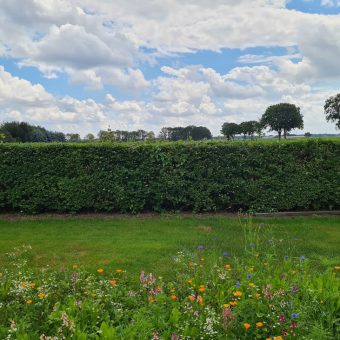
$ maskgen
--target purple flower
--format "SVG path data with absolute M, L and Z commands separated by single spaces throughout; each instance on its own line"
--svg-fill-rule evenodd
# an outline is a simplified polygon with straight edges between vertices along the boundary
M 302 261 L 306 260 L 306 257 L 304 256 L 300 256 L 300 260 Z
M 299 290 L 298 286 L 294 285 L 291 287 L 291 292 L 294 294 L 296 294 Z
M 273 243 L 273 240 L 268 240 L 269 243 Z
M 238 287 L 240 286 L 240 282 L 238 280 L 234 285 Z
M 298 314 L 296 313 L 292 313 L 291 316 L 294 320 L 295 319 L 298 317 Z
M 203 250 L 203 246 L 201 245 L 199 245 L 198 248 L 199 251 L 202 251 Z
M 224 251 L 223 254 L 224 257 L 227 257 L 229 255 L 228 252 Z
M 280 279 L 282 279 L 282 280 L 286 278 L 286 276 L 283 272 L 281 275 L 280 273 Z
M 255 247 L 254 243 L 250 243 L 249 245 L 252 249 L 253 248 Z
M 284 323 L 285 321 L 285 316 L 284 315 L 280 315 L 279 318 L 280 323 Z
M 286 255 L 284 256 L 284 260 L 288 260 L 289 257 Z
M 247 278 L 252 278 L 253 276 L 253 274 L 249 274 L 251 273 L 247 274 Z

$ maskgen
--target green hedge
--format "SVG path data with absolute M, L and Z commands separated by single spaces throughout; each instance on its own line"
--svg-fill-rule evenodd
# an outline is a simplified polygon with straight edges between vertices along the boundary
M 0 144 L 0 209 L 4 211 L 14 210 L 32 213 L 49 212 L 109 211 L 124 212 L 190 210 L 198 211 L 236 210 L 272 211 L 334 209 L 340 207 L 340 140 L 305 139 L 305 140 L 280 142 L 276 141 L 242 142 L 123 143 L 117 144 Z

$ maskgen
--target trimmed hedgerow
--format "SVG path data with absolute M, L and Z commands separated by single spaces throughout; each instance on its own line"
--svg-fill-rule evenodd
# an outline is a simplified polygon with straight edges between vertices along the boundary
M 271 211 L 334 209 L 340 206 L 340 141 L 334 140 L 309 139 L 304 140 L 281 142 L 187 142 L 165 143 L 72 144 L 0 144 L 0 209 L 33 213 L 48 212 L 109 211 L 126 212 L 189 210 L 197 211 L 236 210 Z

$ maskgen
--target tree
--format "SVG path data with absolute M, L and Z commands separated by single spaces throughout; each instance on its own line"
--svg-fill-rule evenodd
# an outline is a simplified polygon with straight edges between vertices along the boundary
M 234 123 L 229 123 L 227 122 L 222 125 L 221 133 L 228 139 L 228 140 L 233 139 L 235 135 L 240 133 L 240 127 L 238 124 Z
M 244 139 L 246 139 L 246 135 L 251 136 L 252 139 L 257 128 L 257 122 L 255 121 L 246 121 L 244 122 L 243 122 L 239 125 L 240 129 L 240 134 L 241 132 L 244 136 Z
M 293 104 L 285 103 L 281 103 L 279 104 L 273 105 L 267 108 L 261 119 L 261 123 L 264 127 L 268 127 L 272 131 L 276 131 L 281 139 L 282 131 L 285 139 L 286 139 L 288 132 L 295 128 L 302 129 L 304 125 L 303 124 L 303 117 L 300 112 L 300 108 Z
M 264 135 L 263 130 L 263 126 L 261 122 L 259 121 L 255 123 L 257 124 L 255 126 L 256 130 L 256 133 L 259 138 Z
M 306 132 L 304 136 L 308 138 L 312 136 L 310 132 Z
M 86 135 L 84 139 L 87 141 L 90 141 L 91 142 L 95 140 L 95 136 L 91 133 L 90 133 Z
M 81 140 L 80 135 L 76 133 L 70 133 L 66 134 L 66 140 L 69 142 L 80 142 Z
M 326 115 L 326 119 L 327 121 L 331 121 L 336 123 L 336 127 L 340 129 L 340 93 L 327 99 L 324 106 L 324 110 Z

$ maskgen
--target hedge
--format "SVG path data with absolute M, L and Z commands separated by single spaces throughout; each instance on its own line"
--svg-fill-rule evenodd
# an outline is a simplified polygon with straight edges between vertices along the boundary
M 237 211 L 241 209 L 248 211 L 279 211 L 333 209 L 340 207 L 340 140 L 330 139 L 308 139 L 299 141 L 219 142 L 157 142 L 153 143 L 79 144 L 0 144 L 0 211 L 20 211 L 28 213 L 56 212 L 105 211 L 109 212 L 176 211 Z

